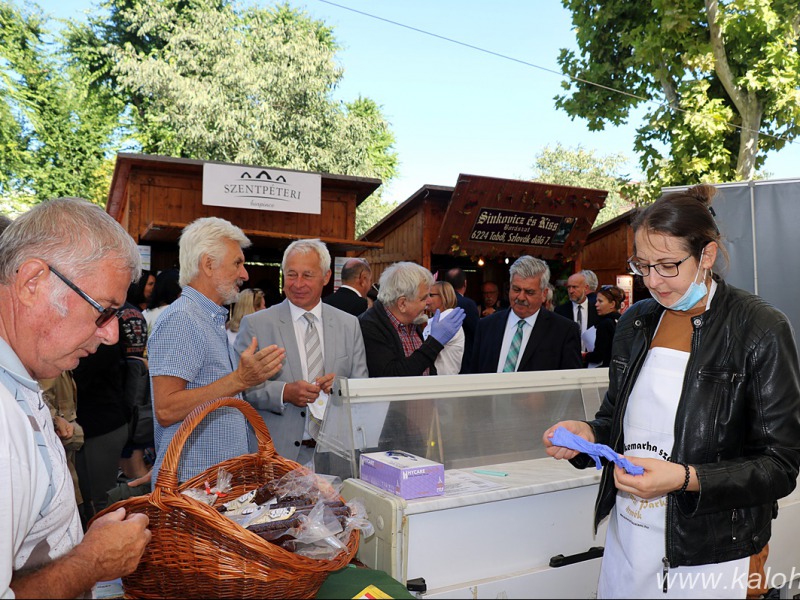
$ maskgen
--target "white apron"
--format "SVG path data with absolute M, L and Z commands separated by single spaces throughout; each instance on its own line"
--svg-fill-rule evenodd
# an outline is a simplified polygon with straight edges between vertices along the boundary
M 598 589 L 598 598 L 745 598 L 750 557 L 717 564 L 670 568 L 667 575 L 668 592 L 663 591 L 663 559 L 666 555 L 665 529 L 667 496 L 646 501 L 626 492 L 618 492 L 609 523 Z M 650 350 L 631 393 L 624 420 L 625 455 L 666 460 L 670 458 L 674 442 L 674 424 L 689 353 L 658 346 Z

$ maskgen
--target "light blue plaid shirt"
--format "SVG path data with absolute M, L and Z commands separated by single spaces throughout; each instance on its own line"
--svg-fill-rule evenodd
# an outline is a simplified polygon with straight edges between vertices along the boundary
M 225 325 L 228 311 L 191 287 L 185 286 L 180 297 L 163 311 L 155 323 L 147 343 L 151 384 L 153 377 L 166 375 L 181 378 L 187 382 L 186 389 L 192 389 L 208 385 L 233 371 Z M 219 462 L 248 453 L 247 422 L 240 411 L 230 408 L 222 408 L 210 413 L 189 437 L 182 450 L 178 472 L 179 482 L 184 482 Z M 153 467 L 152 482 L 154 486 L 167 448 L 182 421 L 165 428 L 155 420 L 154 433 L 157 458 Z

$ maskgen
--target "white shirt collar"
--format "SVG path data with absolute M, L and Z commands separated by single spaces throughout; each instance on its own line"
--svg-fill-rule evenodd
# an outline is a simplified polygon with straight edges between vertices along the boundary
M 520 319 L 513 310 L 509 310 L 508 327 L 516 327 L 518 322 L 522 320 L 525 320 L 528 325 L 532 327 L 534 326 L 537 318 L 540 311 L 538 311 L 532 315 L 524 319 Z
M 307 312 L 311 312 L 319 323 L 322 323 L 322 302 L 318 301 L 317 305 L 309 311 L 296 306 L 292 302 L 287 300 L 290 308 L 291 316 L 293 321 L 298 321 L 305 318 L 302 316 Z
M 344 288 L 346 288 L 351 290 L 356 293 L 359 297 L 363 297 L 361 293 L 355 288 L 346 284 L 341 284 L 339 289 Z
M 34 391 L 38 391 L 39 387 L 38 382 L 31 377 L 26 368 L 22 363 L 17 355 L 4 338 L 0 338 L 0 365 L 12 376 L 23 385 Z

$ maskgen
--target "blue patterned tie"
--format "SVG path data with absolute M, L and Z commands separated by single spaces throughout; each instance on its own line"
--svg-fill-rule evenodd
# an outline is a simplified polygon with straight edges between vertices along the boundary
M 503 372 L 513 372 L 516 370 L 517 360 L 519 355 L 523 334 L 523 328 L 526 323 L 524 320 L 520 320 L 517 325 L 517 329 L 512 339 L 504 365 Z

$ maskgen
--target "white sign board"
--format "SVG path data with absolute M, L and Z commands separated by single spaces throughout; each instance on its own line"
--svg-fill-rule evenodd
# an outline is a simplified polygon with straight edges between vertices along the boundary
M 616 286 L 620 288 L 626 295 L 621 307 L 620 313 L 624 312 L 633 302 L 633 275 L 616 275 Z
M 142 263 L 142 270 L 151 270 L 151 247 L 147 245 L 138 245 L 138 248 Z
M 312 214 L 321 214 L 321 178 L 320 174 L 285 171 L 252 166 L 241 166 L 205 163 L 203 173 L 202 204 L 214 206 Z
M 342 269 L 350 257 L 334 257 L 334 292 L 337 291 L 342 284 L 341 277 L 341 273 Z

